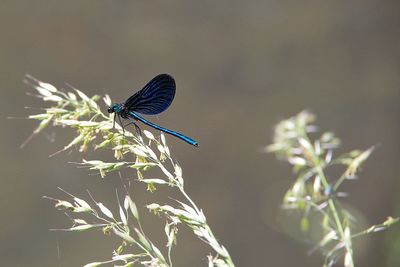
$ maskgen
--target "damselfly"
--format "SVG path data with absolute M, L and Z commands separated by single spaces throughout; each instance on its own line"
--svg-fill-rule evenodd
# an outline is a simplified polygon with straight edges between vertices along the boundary
M 114 120 L 114 124 L 117 115 L 119 119 L 132 119 L 137 120 L 149 126 L 174 136 L 192 145 L 197 147 L 198 143 L 194 140 L 180 133 L 165 128 L 155 124 L 141 117 L 138 113 L 146 115 L 155 115 L 164 111 L 169 107 L 173 100 L 175 95 L 176 87 L 174 78 L 167 74 L 160 74 L 155 77 L 145 85 L 142 89 L 131 96 L 123 103 L 113 103 L 108 109 L 108 113 L 115 113 Z M 136 126 L 135 122 L 132 123 Z

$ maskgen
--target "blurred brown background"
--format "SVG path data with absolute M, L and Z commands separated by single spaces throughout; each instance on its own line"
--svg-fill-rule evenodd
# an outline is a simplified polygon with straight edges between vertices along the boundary
M 115 188 L 120 185 L 117 173 L 102 179 L 69 163 L 79 161 L 82 156 L 78 152 L 65 153 L 49 159 L 48 155 L 63 147 L 72 137 L 73 132 L 50 129 L 35 138 L 21 151 L 19 146 L 35 127 L 36 122 L 23 120 L 7 120 L 8 116 L 24 117 L 38 110 L 24 110 L 24 106 L 41 107 L 42 103 L 24 94 L 31 89 L 21 82 L 26 72 L 60 87 L 70 83 L 90 95 L 108 93 L 116 100 L 122 101 L 158 73 L 167 72 L 177 79 L 177 94 L 171 108 L 154 121 L 199 140 L 200 148 L 196 149 L 174 138 L 168 138 L 173 153 L 183 167 L 188 192 L 204 211 L 216 235 L 229 250 L 237 266 L 322 266 L 319 254 L 306 255 L 309 246 L 295 241 L 278 230 L 277 219 L 281 199 L 291 182 L 292 174 L 289 165 L 278 161 L 271 155 L 261 153 L 261 148 L 272 141 L 273 127 L 277 122 L 306 108 L 316 113 L 322 130 L 334 130 L 343 141 L 342 151 L 379 144 L 378 148 L 365 165 L 358 181 L 348 183 L 344 189 L 351 194 L 345 201 L 360 211 L 368 224 L 382 222 L 387 215 L 399 216 L 399 185 L 400 37 L 400 2 L 373 0 L 343 1 L 146 1 L 132 0 L 107 1 L 1 0 L 0 5 L 0 76 L 2 129 L 1 133 L 0 248 L 1 266 L 80 266 L 92 261 L 107 260 L 117 243 L 116 239 L 102 236 L 99 232 L 77 233 L 48 232 L 49 228 L 69 227 L 68 219 L 52 208 L 52 203 L 41 199 L 42 195 L 61 196 L 57 185 L 86 199 L 86 188 L 110 207 L 115 206 Z M 356 251 L 356 266 L 400 266 L 399 225 L 390 230 L 360 240 L 361 248 Z M 211 250 L 182 226 L 174 254 L 175 266 L 206 266 L 206 256 Z M 143 209 L 145 229 L 163 247 L 163 219 L 149 214 Z M 169 200 L 146 192 L 141 184 L 134 188 L 136 202 L 141 206 L 153 201 L 164 203 Z M 127 171 L 121 175 L 134 178 L 134 173 Z M 84 158 L 93 159 L 97 155 L 88 153 Z

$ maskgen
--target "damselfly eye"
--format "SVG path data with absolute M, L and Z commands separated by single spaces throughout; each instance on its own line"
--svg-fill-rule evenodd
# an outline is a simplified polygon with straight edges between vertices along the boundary
M 110 107 L 107 109 L 108 113 L 114 113 L 114 108 L 112 107 Z

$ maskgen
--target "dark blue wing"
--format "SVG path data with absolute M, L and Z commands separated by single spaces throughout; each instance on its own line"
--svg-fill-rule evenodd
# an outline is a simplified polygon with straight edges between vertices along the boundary
M 176 87 L 175 82 L 173 77 L 167 74 L 160 74 L 155 77 L 144 86 L 144 88 L 137 92 L 133 95 L 127 99 L 124 105 L 128 110 L 147 115 L 155 115 L 160 113 L 166 110 L 170 105 L 174 99 Z

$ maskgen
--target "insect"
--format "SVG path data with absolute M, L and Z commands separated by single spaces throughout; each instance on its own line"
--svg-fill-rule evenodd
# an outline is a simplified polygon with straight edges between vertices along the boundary
M 166 110 L 171 104 L 174 98 L 176 89 L 175 81 L 173 77 L 167 74 L 159 74 L 147 83 L 142 89 L 131 96 L 123 103 L 113 103 L 108 109 L 108 113 L 115 113 L 114 119 L 114 123 L 117 116 L 121 123 L 121 118 L 126 119 L 134 119 L 135 121 L 139 121 L 149 126 L 178 138 L 192 145 L 198 147 L 198 142 L 182 134 L 172 130 L 170 130 L 155 124 L 145 119 L 137 114 L 152 115 L 156 115 Z M 131 122 L 137 127 L 136 122 Z

